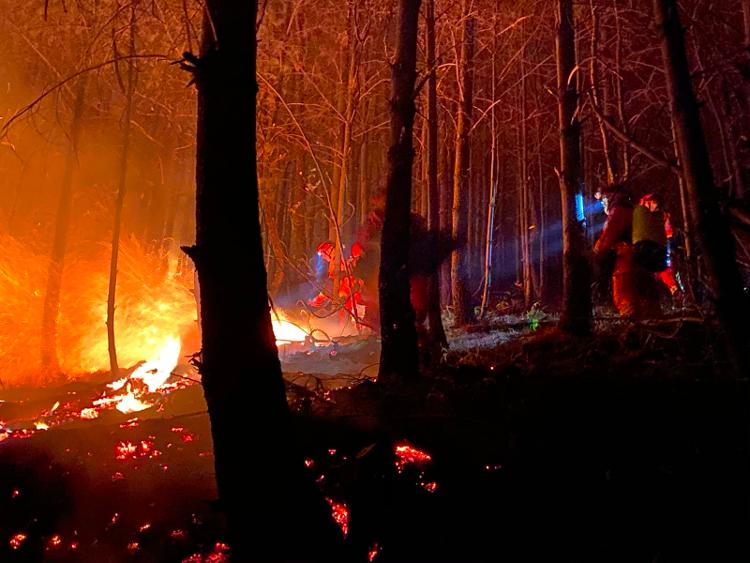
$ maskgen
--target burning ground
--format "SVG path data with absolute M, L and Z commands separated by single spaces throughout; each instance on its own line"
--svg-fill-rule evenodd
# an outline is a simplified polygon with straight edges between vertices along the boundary
M 743 560 L 748 554 L 744 534 L 748 521 L 748 452 L 746 386 L 724 380 L 722 357 L 706 355 L 714 349 L 713 334 L 691 320 L 639 327 L 607 323 L 593 339 L 575 340 L 541 328 L 539 332 L 487 330 L 456 336 L 456 347 L 444 369 L 410 388 L 384 389 L 356 373 L 335 376 L 302 374 L 287 369 L 287 387 L 309 470 L 322 490 L 357 559 L 377 561 L 614 560 L 632 561 Z M 224 524 L 217 510 L 209 425 L 200 387 L 186 367 L 169 376 L 162 391 L 144 396 L 154 405 L 137 413 L 121 413 L 112 402 L 90 407 L 98 398 L 115 392 L 102 377 L 44 389 L 4 391 L 1 406 L 0 489 L 0 558 L 4 561 L 225 561 Z M 355 340 L 335 348 L 322 346 L 287 354 L 286 367 L 314 360 L 320 371 L 336 372 L 334 365 L 367 367 L 373 343 Z M 462 352 L 460 336 L 475 342 L 482 332 L 494 345 Z M 247 449 L 248 463 L 264 463 L 262 452 L 253 451 L 248 442 L 236 446 Z M 86 408 L 96 409 L 97 417 L 81 417 Z M 348 387 L 334 383 L 350 378 Z

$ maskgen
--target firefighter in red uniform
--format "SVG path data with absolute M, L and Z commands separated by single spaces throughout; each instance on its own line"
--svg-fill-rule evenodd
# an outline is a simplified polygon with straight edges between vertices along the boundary
M 612 252 L 616 256 L 612 276 L 613 302 L 620 315 L 625 318 L 640 319 L 659 315 L 659 305 L 655 295 L 647 289 L 649 274 L 634 262 L 632 239 L 633 213 L 633 202 L 630 194 L 622 185 L 612 185 L 601 191 L 601 198 L 607 218 L 604 228 L 593 249 L 595 257 L 600 260 L 606 259 Z
M 663 237 L 661 232 L 654 238 L 658 238 L 660 244 L 663 244 L 664 268 L 655 272 L 656 279 L 665 285 L 673 297 L 678 296 L 681 292 L 680 285 L 677 280 L 670 256 L 670 248 L 674 233 L 672 228 L 669 214 L 663 210 L 661 197 L 657 194 L 652 193 L 644 196 L 640 200 L 639 205 L 646 209 L 649 213 L 654 214 L 657 223 L 657 227 L 660 231 L 663 230 Z M 634 243 L 636 243 L 634 231 Z
M 352 274 L 362 253 L 362 248 L 359 243 L 355 243 L 350 250 L 351 257 L 340 263 L 339 284 L 337 299 L 344 302 L 341 312 L 342 321 L 347 313 L 355 319 L 359 329 L 366 309 L 362 296 L 364 280 Z M 328 264 L 328 272 L 327 276 L 330 281 L 334 281 L 336 276 L 335 265 L 335 245 L 329 241 L 324 241 L 316 249 L 319 257 Z M 320 308 L 331 304 L 331 299 L 324 291 L 320 291 L 314 298 L 308 300 L 308 304 L 315 308 Z

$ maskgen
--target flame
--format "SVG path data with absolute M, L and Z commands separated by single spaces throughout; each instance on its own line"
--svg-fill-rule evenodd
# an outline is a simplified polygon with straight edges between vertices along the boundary
M 140 379 L 147 385 L 150 392 L 155 392 L 168 378 L 178 362 L 181 345 L 179 338 L 172 336 L 168 336 L 161 347 L 156 358 L 151 360 L 147 361 L 134 371 L 130 379 Z
M 155 357 L 143 363 L 127 378 L 118 380 L 106 386 L 115 391 L 121 391 L 124 387 L 124 392 L 111 396 L 104 395 L 93 402 L 94 406 L 105 408 L 113 405 L 116 409 L 125 414 L 142 411 L 152 406 L 155 401 L 147 399 L 146 395 L 155 393 L 165 388 L 165 383 L 178 363 L 181 346 L 180 340 L 176 337 L 170 335 L 165 341 Z M 81 413 L 81 417 L 90 418 L 96 418 L 95 412 L 85 408 Z
M 192 276 L 181 277 L 168 274 L 161 258 L 149 252 L 133 238 L 121 241 L 117 284 L 115 328 L 118 360 L 121 367 L 129 367 L 148 359 L 159 358 L 166 339 L 185 339 L 196 327 L 197 310 L 192 290 Z M 6 385 L 37 385 L 47 383 L 42 379 L 40 365 L 40 340 L 42 313 L 48 273 L 48 249 L 37 249 L 9 235 L 0 234 L 0 327 L 0 363 L 3 367 L 3 380 Z M 72 245 L 65 260 L 57 334 L 58 354 L 62 370 L 70 379 L 109 369 L 107 333 L 105 324 L 109 269 L 109 245 L 103 245 L 91 251 L 89 242 L 88 251 L 82 252 L 83 246 Z
M 133 392 L 131 390 L 118 401 L 116 405 L 116 409 L 125 414 L 142 411 L 150 407 L 152 403 L 143 402 L 136 398 Z
M 272 324 L 277 346 L 296 342 L 304 342 L 308 335 L 304 330 L 297 325 L 283 318 L 283 316 L 277 313 L 273 316 L 277 317 L 272 320 Z

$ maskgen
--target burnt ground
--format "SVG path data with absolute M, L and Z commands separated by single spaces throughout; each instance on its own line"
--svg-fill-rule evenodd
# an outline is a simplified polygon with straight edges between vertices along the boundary
M 569 338 L 550 329 L 489 331 L 486 327 L 459 336 L 444 368 L 402 388 L 384 389 L 356 373 L 349 376 L 362 382 L 350 388 L 327 390 L 324 374 L 315 393 L 290 383 L 289 389 L 310 469 L 327 497 L 349 507 L 348 540 L 365 560 L 370 550 L 376 562 L 583 561 L 683 562 L 750 561 L 750 454 L 747 382 L 731 378 L 714 330 L 695 320 L 675 319 L 647 326 L 602 322 L 593 338 Z M 109 411 L 93 421 L 71 420 L 24 439 L 10 438 L 0 444 L 0 561 L 216 561 L 222 558 L 223 523 L 216 508 L 209 427 L 198 385 L 173 392 L 129 424 L 127 416 Z M 0 407 L 0 419 L 19 418 L 58 395 L 96 393 L 84 382 L 46 391 L 43 398 L 6 393 Z M 408 443 L 432 457 L 397 468 L 394 447 Z M 364 369 L 371 351 L 363 345 L 355 351 Z M 264 462 L 248 447 L 249 464 Z M 347 357 L 344 346 L 336 354 Z

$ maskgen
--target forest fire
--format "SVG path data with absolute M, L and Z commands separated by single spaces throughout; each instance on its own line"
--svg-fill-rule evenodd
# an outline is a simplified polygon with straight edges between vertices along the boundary
M 748 392 L 750 357 L 750 0 L 514 0 L 301 0 L 286 2 L 211 0 L 0 2 L 0 561 L 226 562 L 231 561 L 613 561 L 750 561 Z

